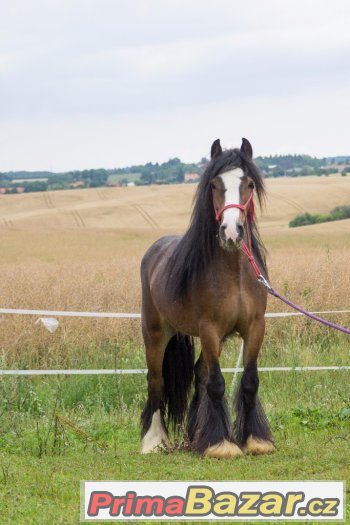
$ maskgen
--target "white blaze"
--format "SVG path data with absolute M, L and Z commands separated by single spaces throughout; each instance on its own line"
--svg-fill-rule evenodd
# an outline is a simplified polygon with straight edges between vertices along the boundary
M 241 178 L 244 174 L 242 168 L 237 168 L 220 175 L 226 190 L 225 197 L 225 206 L 229 204 L 240 204 L 240 195 L 239 190 L 241 182 Z M 226 225 L 225 234 L 227 238 L 235 242 L 238 236 L 237 225 L 239 223 L 240 211 L 238 208 L 230 208 L 224 211 L 221 224 Z

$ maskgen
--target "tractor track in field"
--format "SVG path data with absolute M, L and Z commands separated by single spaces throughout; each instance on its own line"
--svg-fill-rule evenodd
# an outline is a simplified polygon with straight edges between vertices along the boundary
M 86 226 L 86 225 L 80 213 L 76 210 L 71 210 L 70 213 L 74 220 L 78 228 L 85 228 Z
M 102 189 L 96 189 L 96 192 L 100 200 L 104 201 L 108 200 L 108 197 Z
M 275 197 L 279 200 L 288 204 L 289 204 L 297 210 L 304 213 L 308 211 L 297 202 L 291 199 L 287 198 L 282 195 L 278 193 L 272 192 L 270 190 L 269 194 L 270 196 Z
M 159 225 L 153 217 L 139 204 L 134 204 L 133 207 L 137 210 L 150 226 L 154 229 L 159 229 L 160 227 Z
M 13 221 L 11 219 L 7 219 L 3 218 L 2 221 L 4 225 L 5 228 L 9 229 L 14 227 Z
M 74 222 L 76 227 L 80 229 L 85 228 L 86 226 L 85 222 L 82 217 L 80 213 L 76 210 L 72 209 L 65 211 L 66 216 L 72 219 L 73 219 Z
M 48 192 L 43 192 L 43 196 L 44 202 L 47 208 L 50 209 L 55 209 L 55 206 L 53 202 L 51 194 Z

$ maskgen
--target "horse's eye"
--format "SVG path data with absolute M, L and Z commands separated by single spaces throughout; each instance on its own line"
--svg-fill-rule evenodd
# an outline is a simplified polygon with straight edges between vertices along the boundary
M 254 183 L 252 182 L 251 181 L 248 185 L 248 186 L 250 189 L 254 189 Z

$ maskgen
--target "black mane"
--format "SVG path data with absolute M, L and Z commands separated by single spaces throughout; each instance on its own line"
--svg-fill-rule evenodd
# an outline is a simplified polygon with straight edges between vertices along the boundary
M 218 225 L 216 221 L 213 206 L 211 180 L 220 173 L 236 168 L 241 168 L 254 182 L 255 190 L 260 206 L 262 205 L 265 195 L 264 183 L 260 172 L 255 164 L 239 148 L 225 151 L 210 161 L 201 177 L 196 193 L 189 228 L 175 248 L 173 255 L 169 261 L 169 274 L 168 287 L 173 297 L 182 297 L 187 294 L 198 281 L 212 263 L 215 252 L 219 246 L 217 237 L 218 231 Z M 267 276 L 265 256 L 266 251 L 261 240 L 254 220 L 247 222 L 246 227 L 250 227 L 253 254 L 263 273 Z

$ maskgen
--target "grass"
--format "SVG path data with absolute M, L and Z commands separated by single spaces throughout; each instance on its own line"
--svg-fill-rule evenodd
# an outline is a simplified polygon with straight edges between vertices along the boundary
M 246 457 L 233 461 L 206 460 L 182 451 L 145 457 L 139 455 L 139 417 L 146 391 L 145 376 L 87 376 L 24 378 L 0 377 L 0 523 L 29 524 L 77 523 L 79 511 L 79 482 L 83 479 L 238 479 L 349 479 L 350 465 L 350 387 L 348 371 L 331 372 L 260 373 L 261 395 L 276 438 L 278 452 L 270 457 Z M 154 240 L 164 234 L 182 232 L 187 225 L 194 186 L 176 186 L 85 190 L 6 196 L 0 198 L 0 223 L 1 245 L 0 263 L 1 307 L 20 308 L 137 312 L 140 308 L 139 265 L 143 253 Z M 312 310 L 349 308 L 350 273 L 348 267 L 350 244 L 350 220 L 306 227 L 296 232 L 288 228 L 288 221 L 305 208 L 314 213 L 323 213 L 330 207 L 346 203 L 349 181 L 344 176 L 324 178 L 280 179 L 267 181 L 270 196 L 261 226 L 262 235 L 269 250 L 269 268 L 271 281 L 277 289 L 302 306 Z M 59 329 L 51 335 L 31 317 L 0 316 L 0 368 L 144 368 L 145 362 L 138 320 L 60 319 Z M 260 366 L 349 365 L 349 341 L 345 336 L 301 318 L 268 320 L 265 341 L 260 357 Z M 240 341 L 233 339 L 226 344 L 221 360 L 222 367 L 235 367 Z M 285 309 L 276 299 L 269 299 L 268 311 L 281 311 Z M 331 318 L 349 326 L 348 315 Z M 226 375 L 228 392 L 231 377 Z
M 145 480 L 180 479 L 217 480 L 224 479 L 239 480 L 346 479 L 349 483 L 350 461 L 349 441 L 350 437 L 350 388 L 347 371 L 330 372 L 260 373 L 260 390 L 262 399 L 271 423 L 279 452 L 270 457 L 246 457 L 233 461 L 205 460 L 187 452 L 177 451 L 173 453 L 145 457 L 139 455 L 139 417 L 146 393 L 146 380 L 144 376 L 82 376 L 38 378 L 21 378 L 3 377 L 0 381 L 0 519 L 1 523 L 78 523 L 79 482 L 83 479 Z M 295 328 L 284 326 L 280 337 L 286 338 L 282 346 L 268 333 L 259 365 L 335 364 L 348 364 L 348 342 L 344 336 L 330 333 L 329 337 L 298 335 Z M 118 347 L 114 346 L 120 368 L 144 367 L 144 355 L 141 347 Z M 104 362 L 99 349 L 95 347 L 94 359 L 73 351 L 78 367 L 114 366 L 112 362 Z M 234 366 L 239 348 L 238 341 L 233 340 L 226 343 L 221 362 L 223 366 Z M 15 490 L 17 504 L 14 512 L 10 503 Z M 225 374 L 228 392 L 232 376 Z M 113 354 L 111 344 L 104 351 Z
M 146 456 L 139 456 L 139 415 L 145 392 L 145 378 L 139 376 L 127 377 L 89 377 L 48 379 L 10 378 L 1 381 L 0 485 L 0 523 L 32 524 L 65 523 L 77 523 L 79 512 L 79 482 L 84 479 L 145 480 L 181 479 L 186 480 L 238 480 L 349 479 L 350 459 L 348 443 L 350 432 L 349 386 L 347 382 L 342 380 L 342 372 L 303 374 L 295 372 L 287 375 L 281 373 L 261 374 L 261 394 L 271 422 L 278 449 L 277 453 L 268 457 L 246 457 L 236 460 L 208 460 L 184 451 Z M 13 507 L 13 494 L 16 494 L 16 505 Z

